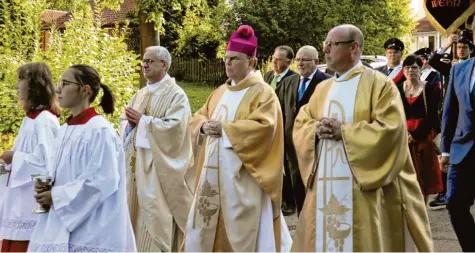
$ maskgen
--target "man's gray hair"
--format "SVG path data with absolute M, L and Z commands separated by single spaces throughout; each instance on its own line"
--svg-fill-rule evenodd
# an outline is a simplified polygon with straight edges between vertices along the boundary
M 298 51 L 304 51 L 310 53 L 314 59 L 318 60 L 319 58 L 318 50 L 313 46 L 309 45 L 304 45 L 306 46 L 302 46 Z
M 171 66 L 172 60 L 171 54 L 169 52 L 165 47 L 159 46 L 151 46 L 146 48 L 146 51 L 154 52 L 156 55 L 156 56 L 165 61 L 169 64 L 168 65 L 167 71 L 169 70 Z

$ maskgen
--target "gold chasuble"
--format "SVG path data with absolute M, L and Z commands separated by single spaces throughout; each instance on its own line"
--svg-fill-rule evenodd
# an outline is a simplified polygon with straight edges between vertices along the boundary
M 366 68 L 360 63 L 341 77 L 326 80 L 318 85 L 308 104 L 301 108 L 295 122 L 293 136 L 302 177 L 307 189 L 307 194 L 294 239 L 292 251 L 297 252 L 349 251 L 384 252 L 421 251 L 433 251 L 433 246 L 427 213 L 408 149 L 407 132 L 403 107 L 397 88 L 389 78 L 376 71 Z M 334 118 L 342 123 L 342 141 L 319 140 L 315 133 L 317 120 L 323 117 Z
M 264 82 L 260 73 L 256 72 L 232 87 L 230 79 L 212 93 L 205 104 L 195 115 L 191 122 L 192 135 L 194 139 L 195 151 L 196 189 L 193 203 L 188 220 L 183 250 L 189 252 L 230 252 L 281 251 L 281 224 L 285 224 L 280 212 L 283 165 L 283 127 L 281 111 L 278 99 L 270 86 Z M 200 130 L 202 124 L 211 119 L 222 121 L 223 136 L 219 138 L 201 135 Z M 288 241 L 291 241 L 288 231 L 283 231 L 288 233 Z
M 154 86 L 148 85 L 137 92 L 127 105 L 144 114 L 139 123 L 133 128 L 128 125 L 125 113 L 121 117 L 121 133 L 123 137 L 126 156 L 128 183 L 128 202 L 131 219 L 139 252 L 162 252 L 178 251 L 182 243 L 183 234 L 186 228 L 186 224 L 193 197 L 192 191 L 193 187 L 186 179 L 185 173 L 192 159 L 192 143 L 189 125 L 191 118 L 191 111 L 188 99 L 184 91 L 176 83 L 174 78 L 167 77 Z

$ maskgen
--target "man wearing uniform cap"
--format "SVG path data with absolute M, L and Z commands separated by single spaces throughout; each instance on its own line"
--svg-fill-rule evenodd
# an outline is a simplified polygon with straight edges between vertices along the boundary
M 429 48 L 422 48 L 413 53 L 416 55 L 419 55 L 423 60 L 423 65 L 422 67 L 420 80 L 422 81 L 426 81 L 429 85 L 440 85 L 441 80 L 440 75 L 437 71 L 430 66 L 428 62 L 431 56 L 432 52 Z
M 386 56 L 388 60 L 388 65 L 380 67 L 376 69 L 386 75 L 391 79 L 397 84 L 401 83 L 405 80 L 402 69 L 402 52 L 405 48 L 404 43 L 400 40 L 396 38 L 391 38 L 384 43 L 384 47 L 386 51 Z
M 448 49 L 451 48 L 454 43 L 456 43 L 456 55 L 459 60 L 455 63 L 460 63 L 470 58 L 475 48 L 474 43 L 471 41 L 472 37 L 472 33 L 468 30 L 463 30 L 459 35 L 453 34 L 449 36 L 446 42 L 441 49 L 438 50 L 437 53 L 432 56 L 429 63 L 433 68 L 440 72 L 441 75 L 448 76 L 452 67 L 452 63 L 440 61 Z
M 263 251 L 270 252 L 289 251 L 292 240 L 281 211 L 284 142 L 282 113 L 278 99 L 272 87 L 264 81 L 261 72 L 253 70 L 256 65 L 257 39 L 251 26 L 243 25 L 231 35 L 224 58 L 228 80 L 211 94 L 203 107 L 198 111 L 190 122 L 192 138 L 194 143 L 195 165 L 191 169 L 196 169 L 196 181 L 195 194 L 187 224 L 183 250 L 187 252 L 250 252 Z

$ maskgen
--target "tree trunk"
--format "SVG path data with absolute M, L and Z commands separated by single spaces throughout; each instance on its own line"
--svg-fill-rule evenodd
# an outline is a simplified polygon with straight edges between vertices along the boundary
M 139 19 L 140 41 L 140 55 L 142 60 L 145 52 L 145 49 L 150 46 L 156 46 L 160 45 L 159 36 L 159 32 L 154 29 L 154 24 L 151 22 L 146 23 L 147 17 L 147 13 L 143 11 L 139 11 Z M 143 78 L 143 73 L 144 72 L 140 71 L 140 87 L 144 87 L 146 83 L 146 81 L 144 77 Z

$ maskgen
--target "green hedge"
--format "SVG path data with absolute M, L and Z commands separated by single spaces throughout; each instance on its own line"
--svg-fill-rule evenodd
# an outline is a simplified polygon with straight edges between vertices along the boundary
M 41 36 L 40 13 L 46 9 L 46 1 L 40 0 L 0 0 L 2 8 L 0 15 L 3 22 L 0 26 L 1 33 L 0 38 L 0 152 L 11 149 L 13 142 L 13 138 L 16 134 L 24 116 L 24 112 L 20 109 L 15 89 L 17 68 L 25 63 L 42 61 L 48 64 L 52 71 L 55 83 L 59 81 L 61 73 L 71 65 L 81 63 L 88 64 L 96 68 L 102 76 L 102 82 L 110 86 L 117 99 L 116 112 L 107 118 L 117 126 L 117 118 L 123 110 L 131 96 L 138 86 L 140 63 L 137 55 L 128 50 L 125 42 L 126 30 L 120 30 L 117 26 L 112 32 L 114 36 L 109 35 L 110 30 L 102 29 L 100 23 L 94 23 L 91 9 L 86 7 L 73 13 L 74 18 L 66 24 L 66 29 L 60 32 L 53 27 L 47 50 L 41 50 L 39 44 Z M 62 122 L 69 115 L 69 111 L 63 111 Z M 99 98 L 95 103 L 99 103 Z

